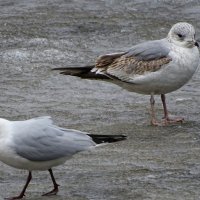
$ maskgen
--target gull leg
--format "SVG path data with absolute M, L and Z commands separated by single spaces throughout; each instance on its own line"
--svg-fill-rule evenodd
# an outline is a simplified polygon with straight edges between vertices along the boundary
M 29 170 L 29 172 L 26 183 L 22 191 L 19 196 L 9 198 L 5 198 L 5 199 L 10 200 L 21 199 L 25 196 L 25 192 L 32 178 L 32 174 Z
M 167 108 L 166 103 L 166 99 L 165 94 L 161 94 L 161 98 L 163 106 L 164 114 L 164 119 L 168 121 L 169 121 L 168 111 Z
M 161 94 L 161 98 L 163 106 L 164 114 L 164 119 L 163 117 L 164 121 L 165 124 L 171 123 L 175 123 L 180 122 L 182 123 L 184 120 L 184 118 L 178 117 L 173 119 L 169 118 L 169 115 L 166 104 L 166 99 L 165 94 Z
M 153 125 L 157 126 L 158 124 L 156 120 L 155 113 L 155 109 L 154 108 L 155 102 L 154 97 L 151 93 L 150 101 L 151 107 L 150 113 L 151 111 L 151 125 Z
M 43 196 L 47 196 L 56 195 L 59 190 L 58 191 L 58 186 L 59 186 L 56 182 L 54 177 L 52 169 L 47 170 L 49 171 L 51 177 L 54 187 L 55 188 L 51 191 L 42 195 Z

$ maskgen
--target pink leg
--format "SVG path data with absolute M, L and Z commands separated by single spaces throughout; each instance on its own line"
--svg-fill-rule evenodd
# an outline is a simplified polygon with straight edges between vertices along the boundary
M 49 171 L 51 177 L 54 187 L 55 188 L 51 191 L 42 195 L 43 196 L 47 196 L 56 195 L 58 192 L 59 191 L 58 188 L 59 185 L 56 183 L 53 173 L 52 169 L 47 170 Z
M 167 109 L 166 102 L 165 94 L 161 94 L 161 98 L 163 106 L 164 114 L 164 119 L 163 117 L 164 121 L 165 124 L 171 123 L 174 123 L 181 122 L 181 124 L 184 120 L 184 118 L 178 117 L 173 119 L 169 118 L 169 114 Z
M 10 200 L 21 199 L 25 196 L 25 192 L 32 178 L 32 175 L 30 171 L 29 170 L 29 175 L 28 175 L 26 183 L 22 191 L 19 196 L 7 198 L 4 199 Z
M 154 107 L 155 103 L 154 97 L 155 96 L 151 95 L 150 99 L 151 111 L 150 109 L 151 114 L 150 112 L 151 116 L 151 125 L 157 126 L 158 125 L 159 125 L 157 121 L 156 122 L 155 111 Z

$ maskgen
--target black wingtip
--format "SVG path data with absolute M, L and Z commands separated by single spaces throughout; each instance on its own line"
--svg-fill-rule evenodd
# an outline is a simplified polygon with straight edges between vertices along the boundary
M 93 140 L 94 142 L 98 144 L 105 143 L 111 143 L 121 141 L 126 139 L 128 137 L 125 135 L 102 135 L 88 134 Z
M 51 70 L 63 71 L 67 70 L 66 71 L 70 70 L 68 71 L 89 71 L 96 66 L 92 65 L 87 65 L 89 66 L 84 66 L 76 67 L 76 66 L 62 67 L 52 68 Z
M 81 76 L 89 73 L 90 71 L 94 66 L 86 66 L 84 67 L 66 67 L 56 68 L 52 68 L 53 71 L 60 71 L 60 74 L 67 75 L 76 76 L 80 76 L 81 78 Z
M 85 79 L 109 79 L 106 75 L 100 74 L 96 74 L 95 72 L 91 72 L 91 69 L 95 66 L 85 66 L 83 67 L 69 67 L 61 68 L 63 67 L 59 68 L 52 68 L 52 70 L 55 70 L 60 71 L 60 74 L 65 75 L 75 76 Z

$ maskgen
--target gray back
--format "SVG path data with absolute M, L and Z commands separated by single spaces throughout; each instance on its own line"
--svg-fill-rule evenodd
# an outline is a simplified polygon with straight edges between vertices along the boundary
M 13 147 L 17 154 L 29 160 L 34 161 L 47 161 L 57 159 L 62 157 L 71 156 L 80 151 L 86 150 L 92 146 L 96 145 L 89 136 L 82 132 L 74 130 L 68 129 L 64 129 L 53 125 L 51 120 L 47 117 L 43 117 L 41 118 L 35 118 L 30 120 L 17 122 L 13 122 L 13 130 L 14 134 L 13 135 L 14 143 Z

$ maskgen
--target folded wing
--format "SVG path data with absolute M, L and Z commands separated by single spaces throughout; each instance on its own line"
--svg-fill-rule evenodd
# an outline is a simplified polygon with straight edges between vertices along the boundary
M 53 125 L 51 119 L 47 117 L 43 117 L 41 118 L 35 118 L 30 120 L 17 122 L 13 122 L 12 126 L 14 133 L 13 135 L 14 143 L 13 147 L 17 154 L 29 160 L 34 161 L 47 161 L 57 159 L 63 157 L 70 157 L 74 154 L 81 151 L 89 149 L 91 147 L 97 145 L 93 141 L 91 137 L 82 132 L 74 130 L 68 129 L 63 129 Z
M 170 49 L 168 48 L 167 41 L 165 40 L 157 40 L 155 41 L 151 41 L 143 43 L 133 46 L 130 50 L 125 53 L 121 54 L 122 55 L 118 54 L 100 56 L 97 60 L 95 67 L 91 70 L 96 73 L 99 74 L 104 74 L 111 77 L 113 79 L 119 79 L 123 81 L 129 81 L 129 80 L 134 78 L 134 76 L 142 75 L 160 70 L 162 66 L 163 66 L 168 63 L 172 60 L 169 56 L 169 53 Z M 116 57 L 112 56 L 116 55 Z

